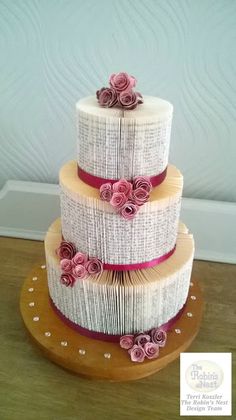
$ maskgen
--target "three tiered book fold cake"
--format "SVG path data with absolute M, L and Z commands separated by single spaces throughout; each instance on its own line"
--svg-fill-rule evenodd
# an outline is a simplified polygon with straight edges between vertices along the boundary
M 110 76 L 110 87 L 99 89 L 97 96 L 81 99 L 76 106 L 78 155 L 77 160 L 66 163 L 62 168 L 59 176 L 61 192 L 61 220 L 56 220 L 48 230 L 45 241 L 49 293 L 52 306 L 63 321 L 82 334 L 99 339 L 117 342 L 130 353 L 132 362 L 144 361 L 145 356 L 150 359 L 158 356 L 159 348 L 165 346 L 167 329 L 181 316 L 188 294 L 194 251 L 193 237 L 179 220 L 183 183 L 183 178 L 179 170 L 168 162 L 173 106 L 164 100 L 134 92 L 135 78 L 124 73 Z

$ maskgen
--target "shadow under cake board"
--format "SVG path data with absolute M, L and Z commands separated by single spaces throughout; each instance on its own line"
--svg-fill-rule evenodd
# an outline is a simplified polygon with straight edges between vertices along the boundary
M 120 347 L 118 343 L 113 343 L 92 339 L 82 335 L 65 324 L 52 309 L 49 299 L 46 268 L 45 263 L 40 266 L 36 266 L 28 276 L 23 285 L 20 298 L 20 310 L 25 325 L 34 342 L 48 359 L 73 372 L 82 376 L 95 379 L 105 379 L 113 381 L 123 381 L 136 380 L 151 375 L 163 368 L 169 363 L 179 357 L 180 352 L 185 351 L 193 341 L 199 330 L 203 312 L 203 299 L 201 289 L 195 280 L 191 280 L 188 298 L 182 315 L 168 332 L 166 346 L 160 349 L 159 358 L 138 363 L 131 362 L 128 352 Z

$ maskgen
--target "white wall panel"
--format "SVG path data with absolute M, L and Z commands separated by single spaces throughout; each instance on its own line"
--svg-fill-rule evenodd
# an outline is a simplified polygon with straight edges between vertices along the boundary
M 74 105 L 78 99 L 93 92 L 105 83 L 112 72 L 123 70 L 135 75 L 138 80 L 138 88 L 142 93 L 155 95 L 168 99 L 175 105 L 175 115 L 173 125 L 170 160 L 183 171 L 185 178 L 184 195 L 188 197 L 230 201 L 236 201 L 236 126 L 235 75 L 236 1 L 229 0 L 56 0 L 0 0 L 0 188 L 10 179 L 56 183 L 58 171 L 62 163 L 74 156 L 76 139 Z

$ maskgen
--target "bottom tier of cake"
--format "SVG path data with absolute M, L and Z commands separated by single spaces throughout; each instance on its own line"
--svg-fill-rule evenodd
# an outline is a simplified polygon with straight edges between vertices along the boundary
M 56 251 L 61 241 L 61 226 L 59 218 L 50 227 L 45 239 L 45 247 L 47 267 L 49 292 L 52 304 L 57 312 L 72 325 L 81 327 L 86 331 L 115 335 L 132 334 L 142 331 L 147 331 L 152 328 L 161 326 L 177 315 L 183 307 L 187 298 L 190 281 L 194 251 L 194 242 L 185 225 L 180 223 L 175 253 L 165 261 L 155 267 L 141 270 L 120 272 L 104 270 L 102 274 L 95 276 L 91 276 L 83 280 L 76 281 L 73 287 L 67 287 L 61 283 L 60 279 L 62 274 L 58 257 Z

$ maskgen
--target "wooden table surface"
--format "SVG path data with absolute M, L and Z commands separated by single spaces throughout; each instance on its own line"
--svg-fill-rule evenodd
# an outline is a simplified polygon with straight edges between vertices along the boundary
M 220 419 L 220 416 L 204 417 L 179 417 L 179 360 L 175 361 L 164 369 L 151 377 L 134 382 L 122 383 L 114 383 L 84 379 L 70 373 L 55 365 L 45 358 L 30 340 L 22 322 L 19 309 L 19 302 L 20 290 L 25 278 L 34 265 L 44 260 L 43 242 L 8 238 L 0 238 L 0 255 L 1 259 L 0 282 L 0 319 L 1 341 L 0 364 L 0 420 L 101 420 L 137 419 L 165 420 L 206 418 Z M 199 279 L 204 291 L 206 305 L 201 329 L 196 339 L 188 350 L 194 352 L 234 352 L 236 343 L 235 325 L 236 281 L 236 266 L 232 265 L 208 262 L 194 261 L 193 277 Z M 236 381 L 234 377 L 234 390 Z

